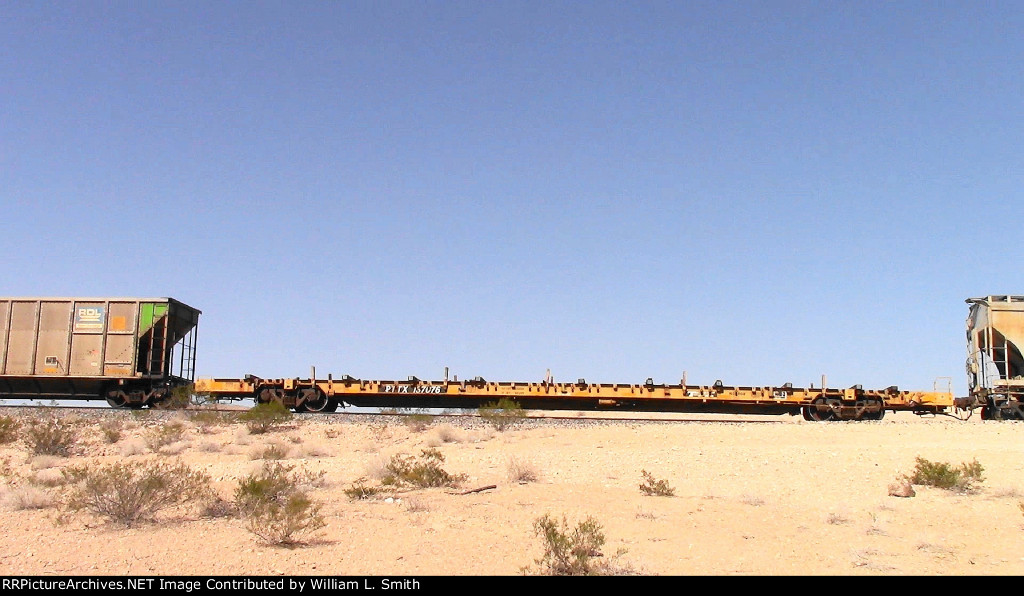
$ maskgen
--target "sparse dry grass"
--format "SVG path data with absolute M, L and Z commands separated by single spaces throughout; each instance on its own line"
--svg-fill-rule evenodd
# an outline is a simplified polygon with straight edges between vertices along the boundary
M 282 444 L 276 442 L 272 442 L 264 445 L 258 446 L 250 452 L 250 459 L 257 460 L 281 460 L 289 458 L 289 448 Z
M 55 501 L 51 494 L 35 486 L 20 486 L 3 491 L 3 503 L 6 508 L 15 511 L 24 510 L 43 509 L 53 506 Z
M 442 443 L 458 443 L 464 441 L 463 432 L 448 424 L 444 424 L 436 427 L 434 432 L 436 439 Z
M 29 481 L 33 484 L 44 487 L 51 488 L 64 485 L 66 480 L 61 469 L 57 468 L 48 468 L 36 471 L 33 475 L 29 477 Z
M 513 457 L 508 461 L 507 468 L 507 476 L 510 482 L 523 484 L 537 482 L 541 477 L 535 465 L 530 461 L 517 457 Z

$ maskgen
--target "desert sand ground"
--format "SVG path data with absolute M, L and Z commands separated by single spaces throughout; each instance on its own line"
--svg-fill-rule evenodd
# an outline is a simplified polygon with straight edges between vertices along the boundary
M 890 414 L 880 422 L 815 423 L 792 417 L 684 416 L 652 422 L 574 420 L 570 422 L 530 421 L 500 432 L 477 418 L 435 418 L 419 429 L 401 417 L 334 416 L 297 418 L 282 429 L 266 435 L 250 435 L 242 424 L 198 424 L 181 412 L 134 413 L 101 410 L 61 414 L 80 418 L 82 432 L 72 457 L 32 457 L 23 442 L 0 446 L 0 463 L 6 467 L 0 528 L 0 575 L 239 575 L 394 576 L 517 575 L 535 571 L 543 548 L 533 522 L 545 513 L 575 524 L 590 516 L 600 524 L 607 540 L 601 553 L 624 569 L 643 575 L 1013 575 L 1024 574 L 1024 560 L 1018 548 L 1024 535 L 1024 462 L 1021 424 Z M 277 443 L 289 454 L 284 462 L 325 474 L 312 496 L 322 504 L 326 526 L 304 546 L 286 548 L 264 545 L 235 517 L 204 517 L 191 508 L 164 510 L 154 522 L 126 529 L 83 512 L 67 515 L 52 484 L 65 466 L 154 458 L 181 461 L 209 475 L 218 494 L 229 500 L 239 479 L 262 465 L 257 455 L 268 443 Z M 371 478 L 393 454 L 417 455 L 427 447 L 442 452 L 446 471 L 466 476 L 460 487 L 411 490 L 368 500 L 351 500 L 343 492 L 361 477 Z M 967 495 L 922 485 L 910 499 L 888 495 L 888 486 L 901 474 L 912 472 L 917 457 L 955 464 L 976 460 L 984 467 L 984 480 Z M 153 451 L 146 442 L 155 427 L 173 420 L 186 421 L 182 440 Z M 644 470 L 675 488 L 675 496 L 646 496 L 639 490 Z M 122 437 L 112 444 L 103 439 L 99 423 L 116 417 L 124 422 Z M 535 471 L 536 481 L 522 482 L 509 478 L 512 467 Z M 0 414 L 21 417 L 40 414 L 24 408 L 6 408 Z M 490 485 L 496 488 L 465 494 L 460 493 Z

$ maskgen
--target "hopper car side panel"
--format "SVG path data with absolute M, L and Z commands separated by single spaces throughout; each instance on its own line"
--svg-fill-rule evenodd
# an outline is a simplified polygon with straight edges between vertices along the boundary
M 87 297 L 47 298 L 0 298 L 0 398 L 29 399 L 105 399 L 115 406 L 142 406 L 166 398 L 176 386 L 186 385 L 194 379 L 195 344 L 199 311 L 171 298 L 101 298 Z

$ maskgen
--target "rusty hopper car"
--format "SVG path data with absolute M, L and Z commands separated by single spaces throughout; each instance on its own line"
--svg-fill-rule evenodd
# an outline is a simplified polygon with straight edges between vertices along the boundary
M 114 407 L 140 407 L 157 403 L 169 397 L 175 387 L 187 385 L 193 381 L 198 319 L 200 311 L 171 298 L 0 298 L 0 398 L 27 399 L 104 399 Z
M 969 394 L 967 398 L 958 401 L 959 406 L 969 408 L 980 408 L 983 419 L 1024 419 L 1024 359 L 1020 350 L 1024 345 L 1024 296 L 1014 295 L 993 295 L 979 298 L 971 298 L 966 301 L 970 306 L 967 322 L 967 369 Z

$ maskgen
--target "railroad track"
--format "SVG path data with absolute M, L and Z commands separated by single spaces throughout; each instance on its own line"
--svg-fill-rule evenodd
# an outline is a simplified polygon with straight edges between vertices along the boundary
M 750 424 L 790 424 L 804 421 L 795 416 L 782 415 L 769 417 L 753 415 L 738 417 L 734 415 L 696 414 L 675 413 L 671 414 L 632 412 L 611 416 L 592 412 L 574 411 L 563 413 L 556 411 L 535 411 L 518 422 L 530 424 L 577 422 L 584 423 L 649 423 L 694 424 L 709 423 L 739 425 Z M 235 406 L 222 409 L 210 408 L 191 408 L 184 410 L 160 409 L 116 409 L 101 405 L 31 404 L 0 404 L 0 412 L 33 411 L 52 411 L 102 417 L 134 416 L 146 418 L 160 418 L 174 415 L 180 412 L 192 413 L 205 412 L 240 413 L 248 409 Z M 482 424 L 485 420 L 475 411 L 452 412 L 394 411 L 375 412 L 344 410 L 332 413 L 294 413 L 296 420 L 382 420 L 393 420 L 397 423 L 407 421 L 416 416 L 428 416 L 431 422 L 438 420 L 479 420 Z M 930 416 L 915 416 L 915 419 L 949 418 L 963 420 L 952 415 Z

